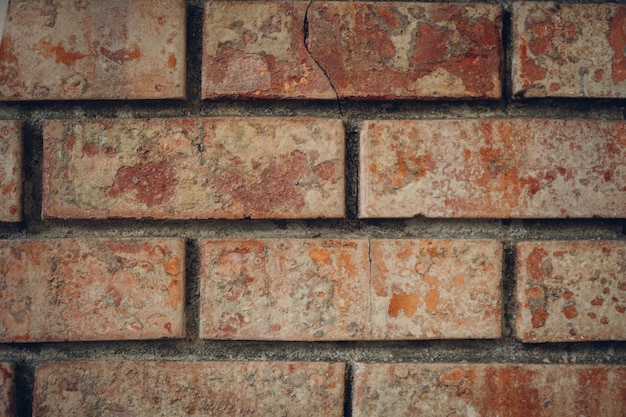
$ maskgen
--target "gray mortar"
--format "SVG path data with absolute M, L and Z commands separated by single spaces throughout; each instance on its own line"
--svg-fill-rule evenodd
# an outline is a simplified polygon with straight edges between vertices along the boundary
M 504 5 L 505 78 L 504 99 L 497 101 L 453 101 L 341 102 L 342 118 L 335 101 L 220 100 L 203 102 L 200 93 L 203 1 L 187 0 L 187 100 L 137 101 L 89 101 L 0 103 L 0 119 L 17 119 L 24 122 L 24 221 L 17 224 L 0 223 L 0 239 L 76 237 L 143 237 L 166 236 L 187 238 L 186 338 L 181 340 L 0 344 L 0 362 L 14 362 L 17 371 L 18 417 L 31 416 L 34 369 L 40 364 L 52 360 L 271 360 L 340 361 L 348 364 L 345 414 L 350 416 L 351 367 L 355 361 L 376 362 L 454 362 L 559 363 L 626 364 L 626 342 L 601 342 L 524 344 L 514 339 L 511 325 L 514 321 L 514 243 L 523 240 L 595 239 L 626 240 L 626 219 L 505 220 L 439 219 L 358 220 L 357 213 L 358 132 L 363 121 L 371 119 L 476 118 L 531 117 L 546 118 L 624 120 L 626 110 L 626 100 L 554 99 L 512 100 L 507 76 L 510 72 L 510 43 L 509 38 L 511 1 L 486 1 Z M 503 295 L 504 299 L 503 337 L 495 340 L 454 340 L 367 342 L 293 342 L 211 341 L 199 339 L 199 238 L 227 237 L 323 237 L 450 238 L 490 238 L 502 241 L 505 246 Z M 206 117 L 213 116 L 305 116 L 343 119 L 346 131 L 346 190 L 347 218 L 343 220 L 321 220 L 149 221 L 117 220 L 103 221 L 41 221 L 42 159 L 42 120 L 55 118 Z M 590 3 L 564 1 L 561 3 Z

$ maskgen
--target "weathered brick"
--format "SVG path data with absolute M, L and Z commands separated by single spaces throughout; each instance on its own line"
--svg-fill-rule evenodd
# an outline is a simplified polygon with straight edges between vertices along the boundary
M 494 241 L 412 240 L 372 240 L 358 239 L 208 239 L 201 243 L 201 309 L 200 334 L 202 338 L 219 339 L 296 340 L 369 340 L 471 338 L 496 338 L 500 336 L 501 296 L 501 245 Z
M 552 241 L 548 242 L 524 242 L 517 245 L 516 271 L 517 275 L 517 337 L 526 342 L 551 342 L 597 340 L 626 340 L 626 242 L 614 241 Z
M 492 218 L 586 218 L 595 216 L 613 218 L 626 217 L 626 123 L 621 121 L 547 120 L 506 119 L 502 120 L 448 120 L 364 121 L 360 141 L 359 209 L 361 218 L 422 216 L 431 217 Z
M 23 149 L 21 123 L 14 121 L 0 121 L 0 221 L 11 222 L 19 222 L 22 218 L 22 157 Z
M 174 338 L 183 336 L 185 243 L 183 239 L 155 238 L 151 239 L 59 239 L 37 240 L 0 240 L 0 342 L 22 342 Z
M 137 0 L 84 1 L 62 0 L 51 2 L 16 0 L 10 2 L 0 50 L 0 100 L 126 99 L 185 98 L 185 63 L 186 13 L 184 0 L 157 0 L 148 2 Z
M 45 121 L 44 130 L 43 218 L 110 218 L 117 217 L 187 219 L 194 218 L 294 218 L 343 217 L 345 212 L 344 193 L 344 132 L 341 120 L 324 119 L 255 118 L 213 118 L 209 119 L 130 119 L 90 121 L 66 120 Z
M 308 1 L 271 1 L 261 2 L 239 1 L 224 1 L 222 2 L 210 2 L 205 8 L 203 39 L 203 55 L 202 84 L 203 98 L 236 97 L 335 99 L 336 95 L 323 71 L 315 62 L 306 49 L 304 37 L 304 24 Z
M 626 415 L 626 366 L 578 365 L 494 364 L 438 364 L 428 363 L 370 364 L 358 363 L 355 367 L 355 377 L 353 399 L 353 416 L 358 417 L 430 415 L 435 416 L 508 416 L 559 417 L 564 415 L 592 417 L 617 416 Z
M 376 98 L 391 99 L 426 98 L 501 98 L 500 68 L 502 57 L 501 25 L 502 11 L 499 5 L 476 4 L 379 2 L 316 2 L 311 3 L 308 15 L 308 50 L 328 75 L 341 98 Z
M 371 99 L 498 98 L 502 95 L 500 69 L 502 57 L 501 26 L 501 8 L 495 5 L 479 4 L 405 3 L 399 2 L 291 2 L 230 2 L 212 4 L 206 9 L 204 42 L 203 97 L 209 98 L 222 96 L 288 98 L 356 98 Z
M 6 363 L 0 363 L 0 417 L 12 417 L 16 416 L 16 404 L 14 379 L 15 375 L 14 367 L 10 364 Z
M 104 415 L 163 416 L 201 415 L 206 416 L 341 416 L 343 411 L 344 377 L 345 367 L 344 363 L 302 362 L 106 362 L 52 362 L 37 368 L 35 378 L 33 417 L 97 416 Z
M 558 4 L 551 2 L 514 2 L 513 7 L 513 52 L 512 59 L 513 75 L 512 79 L 514 95 L 524 97 L 610 97 L 621 98 L 626 97 L 626 6 L 617 4 Z

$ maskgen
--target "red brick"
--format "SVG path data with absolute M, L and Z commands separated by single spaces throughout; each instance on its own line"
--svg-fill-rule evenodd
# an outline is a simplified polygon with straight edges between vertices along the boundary
M 360 147 L 360 214 L 361 218 L 424 216 L 428 217 L 489 218 L 584 218 L 595 217 L 619 218 L 626 216 L 626 123 L 621 121 L 545 120 L 505 119 L 501 120 L 445 120 L 365 121 L 361 132 Z
M 626 340 L 626 242 L 614 241 L 553 241 L 551 242 L 525 242 L 517 244 L 517 259 L 516 263 L 517 279 L 517 337 L 526 342 L 552 342 L 598 340 Z
M 16 417 L 16 412 L 15 383 L 14 385 L 15 372 L 13 366 L 7 363 L 0 363 L 0 417 Z
M 316 1 L 311 4 L 308 15 L 308 45 L 312 55 L 328 75 L 341 98 L 423 99 L 446 98 L 501 98 L 502 24 L 502 11 L 499 5 L 477 4 L 377 2 L 330 2 Z
M 9 222 L 17 222 L 22 220 L 22 155 L 23 151 L 21 123 L 14 121 L 0 121 L 0 221 Z
M 501 7 L 493 5 L 441 4 L 428 3 L 374 2 L 247 2 L 212 2 L 205 10 L 203 69 L 203 98 L 227 97 L 302 98 L 318 99 L 349 98 L 379 99 L 450 98 L 499 98 L 501 94 L 500 68 L 502 59 L 501 24 Z
M 44 159 L 43 218 L 112 218 L 117 217 L 185 219 L 208 218 L 294 218 L 343 217 L 345 212 L 344 197 L 344 132 L 341 120 L 325 119 L 249 118 L 213 118 L 209 119 L 129 119 L 89 121 L 69 120 L 46 121 L 44 128 Z
M 210 416 L 341 416 L 343 411 L 344 377 L 345 367 L 344 363 L 302 362 L 53 362 L 37 368 L 35 378 L 33 417 L 94 416 L 98 415 L 169 416 L 195 415 Z
M 184 0 L 157 0 L 148 2 L 137 0 L 83 1 L 69 0 L 58 0 L 54 2 L 37 2 L 29 0 L 16 0 L 10 2 L 0 50 L 0 99 L 5 100 L 128 99 L 185 98 L 185 64 L 186 12 Z
M 454 416 L 559 417 L 564 415 L 592 417 L 626 416 L 626 366 L 576 365 L 492 364 L 438 364 L 430 363 L 370 364 L 358 363 L 355 367 L 355 377 L 353 397 L 353 417 L 398 416 Z
M 372 240 L 370 244 L 366 239 L 208 239 L 201 243 L 201 307 L 200 336 L 210 339 L 303 340 L 370 340 L 472 338 L 496 338 L 500 336 L 501 296 L 501 245 L 494 241 L 412 240 Z
M 0 240 L 0 342 L 23 342 L 175 338 L 184 336 L 184 292 L 185 244 L 183 239 L 156 238 L 152 239 L 80 239 Z
M 304 1 L 259 2 L 241 1 L 209 2 L 205 7 L 203 38 L 203 68 L 202 84 L 203 98 L 238 97 L 335 99 L 336 95 L 324 73 L 307 51 L 304 39 L 304 22 L 308 2 Z
M 617 4 L 556 4 L 552 2 L 514 2 L 513 7 L 513 53 L 512 57 L 513 73 L 513 94 L 523 97 L 597 97 L 622 98 L 626 97 L 626 6 Z

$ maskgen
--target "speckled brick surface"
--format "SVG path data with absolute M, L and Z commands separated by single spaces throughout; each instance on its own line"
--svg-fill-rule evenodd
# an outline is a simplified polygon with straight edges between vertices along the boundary
M 498 364 L 423 364 L 413 363 L 391 364 L 372 364 L 356 363 L 353 399 L 353 417 L 414 416 L 420 415 L 457 417 L 492 416 L 523 417 L 560 417 L 564 415 L 592 417 L 619 416 L 626 415 L 626 366 L 576 365 L 542 365 L 526 364 L 520 365 Z
M 47 121 L 44 126 L 44 157 L 43 216 L 47 218 L 112 218 L 116 217 L 184 219 L 211 218 L 339 218 L 344 216 L 344 130 L 341 121 L 331 119 L 249 118 L 213 118 L 209 119 L 127 119 L 92 121 Z
M 626 216 L 626 123 L 619 121 L 506 119 L 502 120 L 442 120 L 364 121 L 360 137 L 359 198 L 359 214 L 361 218 L 410 217 L 414 216 L 472 218 L 584 218 L 595 217 L 617 218 Z
M 335 94 L 328 79 L 307 51 L 304 38 L 305 16 L 309 1 L 269 1 L 261 2 L 239 1 L 223 1 L 221 2 L 209 2 L 205 7 L 203 38 L 203 66 L 202 89 L 204 98 L 229 97 L 293 98 L 336 99 Z
M 201 337 L 214 339 L 309 340 L 368 340 L 474 338 L 496 338 L 500 336 L 502 247 L 496 241 L 412 240 L 373 240 L 357 239 L 208 239 L 201 243 Z
M 514 94 L 521 97 L 607 97 L 621 98 L 626 97 L 626 6 L 617 4 L 557 4 L 553 2 L 514 2 L 512 11 L 513 29 L 512 81 Z
M 517 337 L 526 342 L 550 342 L 600 340 L 626 340 L 626 243 L 618 241 L 553 241 L 549 242 L 524 242 L 517 245 Z
M 238 416 L 310 416 L 339 417 L 343 415 L 343 398 L 345 365 L 341 363 L 304 362 L 106 362 L 52 362 L 37 368 L 35 376 L 35 399 L 33 409 L 33 417 L 130 416 L 180 416 L 184 415 L 233 417 Z
M 500 6 L 481 4 L 474 5 L 460 4 L 381 2 L 360 2 L 292 1 L 288 2 L 212 2 L 205 10 L 203 72 L 203 97 L 210 98 L 221 96 L 324 99 L 343 98 L 427 99 L 440 98 L 499 98 L 501 94 L 500 66 L 502 58 Z
M 78 239 L 0 240 L 0 342 L 21 342 L 174 338 L 184 336 L 184 284 L 185 244 L 183 239 Z
M 21 123 L 13 121 L 0 121 L 0 222 L 19 222 L 22 218 L 22 155 L 23 151 L 22 134 L 22 128 Z
M 6 363 L 0 363 L 0 417 L 16 417 L 16 410 L 15 385 L 14 383 L 15 373 L 13 365 Z
M 129 0 L 90 1 L 64 0 L 49 1 L 13 0 L 9 5 L 7 18 L 0 48 L 0 100 L 142 99 L 185 98 L 185 65 L 186 13 L 184 0 L 157 0 L 153 1 Z
M 476 4 L 380 2 L 330 2 L 316 1 L 311 4 L 308 15 L 308 47 L 312 55 L 329 76 L 340 98 L 377 98 L 392 99 L 426 98 L 501 98 L 500 68 L 502 57 L 502 13 L 500 5 Z

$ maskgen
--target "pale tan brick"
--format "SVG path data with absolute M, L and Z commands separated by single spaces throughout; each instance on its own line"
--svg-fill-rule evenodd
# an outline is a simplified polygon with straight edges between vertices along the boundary
M 377 363 L 371 364 L 357 363 L 355 367 L 355 377 L 353 397 L 353 417 L 414 416 L 456 416 L 559 417 L 564 415 L 594 417 L 619 416 L 626 415 L 626 367 L 601 365 L 553 365 L 480 363 L 476 364 L 458 363 L 454 364 L 412 363 L 387 364 Z
M 184 337 L 184 292 L 185 244 L 183 239 L 154 238 L 150 239 L 80 239 L 0 240 L 0 342 L 24 342 L 172 338 Z
M 159 416 L 180 416 L 185 415 L 234 417 L 239 416 L 309 416 L 340 417 L 343 413 L 343 402 L 345 365 L 341 363 L 307 362 L 53 362 L 36 368 L 33 417 L 102 416 L 106 415 Z
M 501 245 L 495 241 L 413 240 L 373 240 L 355 239 L 208 239 L 201 243 L 201 337 L 212 339 L 295 340 L 368 340 L 474 338 L 498 338 L 501 333 Z
M 16 417 L 16 396 L 14 379 L 15 377 L 15 371 L 12 364 L 4 363 L 0 363 L 0 417 Z
M 626 216 L 626 123 L 622 121 L 506 119 L 502 120 L 437 120 L 365 121 L 361 132 L 360 164 L 359 213 L 361 218 L 410 217 L 414 216 L 472 218 L 555 218 L 570 217 L 581 218 L 598 217 L 617 218 Z
M 22 220 L 22 162 L 23 154 L 22 131 L 21 123 L 14 121 L 0 121 L 0 221 L 9 222 L 17 222 Z
M 512 73 L 513 93 L 521 97 L 595 97 L 622 98 L 626 97 L 626 6 L 618 4 L 559 4 L 552 2 L 513 2 L 513 35 Z
M 44 128 L 44 175 L 42 212 L 45 218 L 113 218 L 118 217 L 174 219 L 219 218 L 294 218 L 343 217 L 345 212 L 344 193 L 344 129 L 340 120 L 328 119 L 252 118 L 211 118 L 207 119 L 130 119 L 90 121 L 67 120 L 46 121 Z
M 598 340 L 626 340 L 626 243 L 618 241 L 553 241 L 549 242 L 524 242 L 517 245 L 516 273 L 517 277 L 517 337 L 526 342 L 552 342 Z
M 186 56 L 185 50 L 186 28 L 185 0 L 155 0 L 148 2 L 137 0 L 84 1 L 68 0 L 43 1 L 13 0 L 9 5 L 0 51 L 0 100 L 143 99 L 185 98 Z

